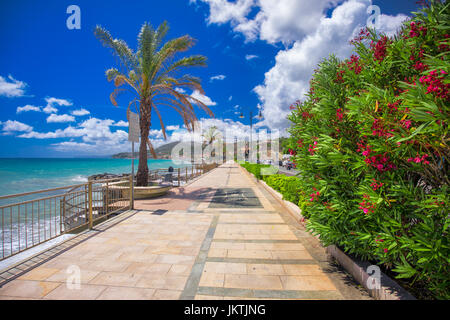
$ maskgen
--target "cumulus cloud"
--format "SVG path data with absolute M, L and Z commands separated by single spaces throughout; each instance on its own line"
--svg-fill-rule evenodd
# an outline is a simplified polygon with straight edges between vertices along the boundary
M 115 120 L 91 118 L 84 121 L 80 124 L 76 126 L 69 126 L 64 129 L 60 129 L 50 132 L 36 132 L 31 129 L 27 129 L 25 133 L 17 136 L 21 138 L 34 139 L 47 139 L 70 138 L 73 140 L 60 142 L 52 144 L 52 148 L 58 151 L 65 152 L 76 152 L 86 154 L 93 154 L 106 155 L 117 152 L 126 151 L 130 145 L 128 141 L 128 133 L 122 130 L 118 130 L 112 131 L 111 128 L 116 124 Z M 74 141 L 75 137 L 81 139 L 81 141 Z
M 75 121 L 75 117 L 67 114 L 58 115 L 56 114 L 52 114 L 46 118 L 48 124 L 49 123 L 60 123 L 69 122 L 73 122 Z
M 25 89 L 27 85 L 25 82 L 19 81 L 15 79 L 10 75 L 6 78 L 0 76 L 0 96 L 13 97 L 21 97 L 25 95 Z
M 128 125 L 128 121 L 126 121 L 120 120 L 120 121 L 113 123 L 112 126 L 123 127 L 128 127 L 129 123 Z
M 77 110 L 75 110 L 70 113 L 75 116 L 80 116 L 89 115 L 90 113 L 89 111 L 83 108 Z
M 179 130 L 180 128 L 180 126 L 178 125 L 170 125 L 166 127 L 166 131 L 172 131 Z
M 354 48 L 348 43 L 360 29 L 365 26 L 370 15 L 367 9 L 372 4 L 372 0 L 348 0 L 344 1 L 324 0 L 309 1 L 305 0 L 281 0 L 237 1 L 233 3 L 223 0 L 197 0 L 209 5 L 209 14 L 207 22 L 220 24 L 229 23 L 234 31 L 243 35 L 246 41 L 263 40 L 271 44 L 284 43 L 286 47 L 278 52 L 275 58 L 275 65 L 265 73 L 264 82 L 254 88 L 262 105 L 262 113 L 265 119 L 260 125 L 266 125 L 271 128 L 284 129 L 290 125 L 286 118 L 289 113 L 289 106 L 298 99 L 302 99 L 309 88 L 309 81 L 318 63 L 331 54 L 344 58 L 349 56 Z M 396 32 L 407 17 L 401 14 L 394 16 L 381 14 L 378 30 L 392 36 Z M 331 16 L 327 17 L 326 12 L 330 10 Z M 251 11 L 257 13 L 249 15 Z
M 194 90 L 194 91 L 190 96 L 200 101 L 207 106 L 214 106 L 218 104 L 215 102 L 209 97 L 200 93 L 198 90 Z M 194 99 L 193 101 L 192 99 L 191 103 L 195 103 Z
M 16 112 L 18 114 L 23 112 L 34 111 L 39 112 L 41 111 L 41 107 L 37 106 L 30 105 L 26 105 L 22 107 L 17 107 Z
M 23 123 L 13 120 L 7 120 L 6 122 L 2 122 L 3 127 L 2 130 L 4 135 L 10 135 L 14 133 L 15 132 L 31 132 L 33 129 L 33 127 Z
M 71 106 L 72 104 L 73 103 L 65 99 L 60 99 L 52 97 L 48 97 L 44 99 L 46 100 L 47 104 L 45 108 L 43 108 L 43 112 L 47 113 L 48 114 L 55 113 L 59 110 L 55 107 L 55 105 L 62 106 Z
M 214 81 L 215 80 L 223 80 L 227 77 L 224 75 L 215 75 L 217 76 L 213 76 L 210 78 L 210 82 Z

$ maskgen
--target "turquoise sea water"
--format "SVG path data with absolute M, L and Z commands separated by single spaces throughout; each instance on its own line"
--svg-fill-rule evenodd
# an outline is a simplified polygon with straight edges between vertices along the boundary
M 0 195 L 7 195 L 52 188 L 78 184 L 86 182 L 88 176 L 107 172 L 118 174 L 131 172 L 131 159 L 120 159 L 104 158 L 88 159 L 74 158 L 68 159 L 64 158 L 4 158 L 0 160 Z M 167 168 L 171 166 L 175 168 L 181 167 L 176 165 L 170 160 L 156 160 L 150 159 L 148 162 L 149 170 L 161 168 Z M 135 173 L 137 170 L 138 161 L 135 160 Z

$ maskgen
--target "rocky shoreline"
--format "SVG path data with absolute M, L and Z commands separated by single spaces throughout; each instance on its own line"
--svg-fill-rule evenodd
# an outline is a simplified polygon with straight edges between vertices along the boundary
M 125 178 L 131 177 L 129 173 L 116 174 L 110 173 L 101 173 L 103 174 L 98 174 L 92 175 L 88 177 L 88 181 L 102 180 L 106 179 Z

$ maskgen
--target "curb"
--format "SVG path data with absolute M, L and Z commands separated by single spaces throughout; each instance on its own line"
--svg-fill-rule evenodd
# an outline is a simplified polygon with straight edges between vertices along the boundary
M 353 276 L 355 280 L 363 286 L 369 293 L 373 297 L 378 300 L 416 300 L 416 298 L 380 270 L 380 285 L 376 288 L 369 288 L 368 281 L 371 276 L 367 271 L 371 263 L 358 260 L 350 257 L 333 244 L 325 248 L 330 258 L 334 258 L 347 272 Z M 262 185 L 273 196 L 300 224 L 304 218 L 301 214 L 301 210 L 298 206 L 291 202 L 284 200 L 282 195 L 268 185 L 263 181 L 257 179 L 254 175 L 250 173 L 241 166 L 239 166 L 242 170 L 254 183 Z M 371 275 L 375 275 L 376 271 L 372 271 Z M 313 236 L 319 239 L 319 236 Z
M 370 276 L 367 271 L 371 264 L 371 263 L 355 259 L 350 257 L 334 245 L 331 245 L 326 248 L 327 253 L 331 256 L 348 272 L 353 276 L 355 280 L 361 284 L 369 293 L 373 297 L 378 300 L 417 300 L 412 295 L 380 270 L 379 272 L 380 280 L 380 285 L 376 288 L 369 288 L 368 284 Z M 374 270 L 371 274 L 374 275 L 378 272 Z

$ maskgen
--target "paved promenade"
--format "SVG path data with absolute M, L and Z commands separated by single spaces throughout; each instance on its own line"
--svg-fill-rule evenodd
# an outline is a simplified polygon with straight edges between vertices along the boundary
M 278 203 L 266 190 L 248 178 L 237 164 L 228 163 L 211 171 L 183 188 L 174 189 L 167 197 L 157 199 L 136 201 L 135 209 L 113 218 L 76 238 L 69 244 L 54 249 L 44 255 L 37 256 L 10 272 L 18 276 L 0 287 L 0 299 L 249 299 L 371 299 L 368 295 L 354 283 L 352 279 L 327 261 L 325 252 L 316 239 L 310 235 Z M 81 281 L 79 287 L 75 284 L 79 273 Z

